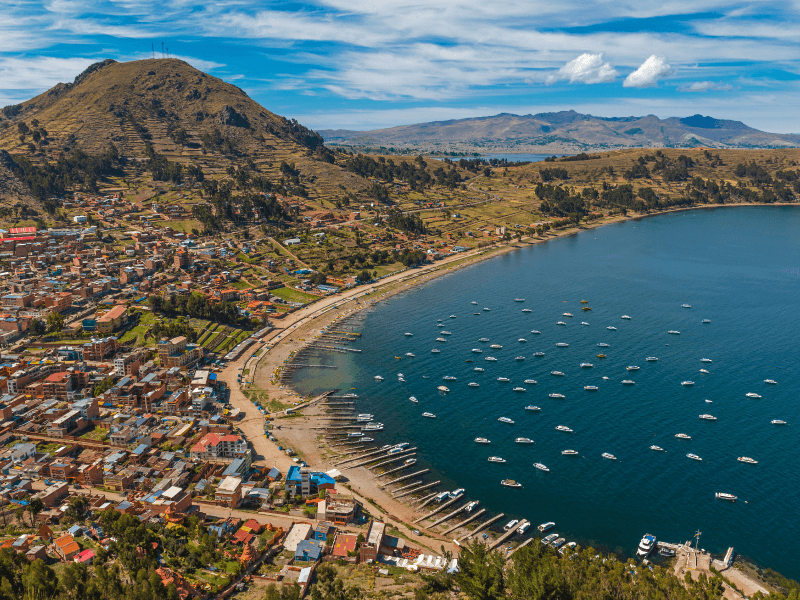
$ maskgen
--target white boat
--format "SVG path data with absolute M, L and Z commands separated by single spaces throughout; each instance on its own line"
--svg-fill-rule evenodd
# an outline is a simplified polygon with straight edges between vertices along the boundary
M 701 419 L 708 420 L 717 420 L 717 418 L 709 414 L 703 414 L 699 415 L 700 420 Z
M 498 376 L 497 381 L 504 382 L 509 382 L 510 380 L 509 378 L 503 377 L 499 377 Z
M 352 432 L 348 434 L 348 437 L 360 437 L 364 435 L 362 432 Z
M 700 369 L 699 372 L 705 374 L 710 374 L 708 370 L 704 369 Z
M 516 443 L 525 444 L 532 444 L 535 442 L 531 439 L 526 437 L 517 437 L 515 440 Z
M 562 326 L 566 326 L 566 322 L 560 321 L 559 322 L 558 320 L 557 325 Z
M 479 505 L 479 501 L 470 501 L 464 508 L 465 512 L 471 512 Z
M 708 399 L 705 399 L 705 403 L 713 403 L 713 401 Z
M 680 333 L 679 331 L 675 330 L 670 330 L 666 333 L 674 335 L 679 335 Z
M 571 313 L 567 312 L 563 313 L 562 312 L 562 316 L 567 317 L 573 317 L 573 315 Z
M 736 459 L 740 462 L 751 464 L 758 464 L 758 461 L 750 457 L 742 456 L 743 457 L 739 457 Z
M 525 407 L 525 410 L 532 411 L 539 411 L 541 410 L 540 407 L 533 405 L 529 405 Z
M 438 349 L 435 348 L 431 350 L 431 353 L 438 353 L 442 352 Z
M 475 382 L 471 382 L 467 384 L 470 387 L 479 387 L 479 384 Z
M 605 380 L 609 380 L 609 377 L 605 376 L 603 376 L 602 379 Z
M 475 301 L 472 301 L 471 303 L 472 305 L 476 305 L 479 304 Z
M 480 367 L 475 367 L 473 370 L 476 372 L 484 372 L 484 369 Z
M 591 385 L 587 385 L 589 386 L 584 386 L 584 389 L 587 391 L 597 391 L 599 388 L 597 386 Z
M 539 463 L 538 462 L 533 464 L 534 467 L 540 470 L 546 472 L 550 472 L 549 468 L 544 465 L 545 464 Z
M 505 480 L 501 480 L 501 485 L 508 487 L 520 488 L 523 486 L 522 485 L 514 480 L 508 479 L 503 479 Z
M 546 546 L 553 542 L 558 536 L 558 534 L 550 534 L 541 540 L 541 543 L 545 545 Z
M 580 366 L 582 368 L 593 368 L 593 364 L 591 363 L 581 363 Z
M 637 558 L 645 559 L 651 554 L 656 547 L 656 536 L 649 534 L 645 534 L 639 544 L 636 554 Z
M 369 437 L 363 437 L 361 438 L 360 438 L 359 442 L 365 443 L 374 441 L 374 439 Z
M 504 527 L 503 530 L 507 532 L 516 527 L 520 520 L 514 519 L 508 522 Z
M 558 393 L 551 393 L 550 392 L 549 397 L 554 398 L 564 398 L 566 397 L 562 394 Z
M 685 439 L 689 440 L 693 438 L 687 434 L 683 433 L 678 433 L 680 434 L 676 434 L 675 437 L 681 439 Z
M 526 392 L 526 389 L 521 387 L 515 387 L 514 386 L 513 391 L 518 392 Z
M 610 347 L 610 344 L 606 343 L 598 343 L 597 346 L 600 347 Z
M 488 311 L 486 312 L 490 311 L 490 309 L 485 307 L 484 306 L 483 311 Z
M 517 302 L 524 302 L 524 299 L 522 298 L 515 298 L 514 301 Z
M 405 459 L 404 465 L 409 466 L 415 464 L 417 461 L 418 460 L 414 458 L 410 458 L 406 460 Z
M 525 378 L 524 383 L 529 384 L 537 384 L 537 381 L 532 379 L 526 379 Z
M 611 330 L 614 331 L 618 328 L 612 326 L 608 326 L 607 329 L 607 330 Z
M 464 488 L 458 488 L 448 494 L 450 499 L 455 499 L 459 497 L 464 494 L 465 490 Z
M 531 330 L 531 333 L 534 334 L 540 334 L 540 331 L 536 330 Z
M 622 383 L 624 385 L 633 385 L 636 383 L 632 380 L 626 379 L 627 380 L 622 380 L 621 384 Z
M 489 463 L 490 462 L 500 463 L 504 463 L 507 461 L 506 460 L 500 457 L 496 456 L 492 456 L 488 458 Z
M 769 379 L 765 379 L 764 382 L 768 384 L 777 385 L 777 383 L 775 380 Z
M 413 353 L 409 352 L 408 352 L 404 355 L 407 357 L 411 357 L 412 358 L 416 356 Z
M 776 425 L 786 425 L 787 423 L 786 421 L 778 419 L 776 419 L 771 421 L 771 424 Z
M 737 496 L 727 493 L 722 493 L 719 492 L 715 493 L 715 498 L 729 501 L 734 502 L 737 500 Z
M 437 389 L 441 392 L 447 392 L 451 391 L 447 387 L 442 385 L 443 386 L 438 386 Z
M 450 315 L 449 318 L 454 319 L 458 317 L 455 315 Z
M 495 349 L 502 349 L 503 346 L 498 344 L 492 344 L 491 343 L 490 348 Z
M 657 357 L 648 357 L 647 356 L 646 361 L 651 362 L 659 361 Z
M 683 386 L 692 386 L 694 385 L 694 381 L 690 381 L 686 380 L 688 381 L 682 381 L 681 384 Z
M 482 437 L 478 437 L 474 439 L 475 444 L 476 443 L 485 444 L 489 444 L 491 443 L 489 439 Z
M 408 332 L 407 331 L 404 335 L 408 337 L 414 336 L 413 335 L 413 334 Z
M 608 453 L 604 453 L 601 455 L 604 459 L 613 460 L 617 460 L 617 458 L 612 454 Z
M 685 456 L 688 458 L 699 461 L 702 461 L 702 458 L 695 454 L 691 453 L 690 453 Z
M 569 456 L 575 455 L 579 455 L 578 451 L 570 449 L 566 449 L 568 450 L 564 450 L 560 453 L 563 455 L 571 455 Z
M 417 398 L 415 396 L 411 396 L 410 398 L 409 396 L 409 400 L 414 403 L 418 403 L 419 402 Z
M 556 346 L 559 347 L 567 347 L 570 345 L 567 343 L 556 343 Z
M 520 343 L 525 343 L 528 341 L 524 338 L 519 338 L 518 341 Z
M 373 378 L 377 381 L 383 381 L 383 377 L 378 375 Z
M 515 422 L 511 419 L 507 417 L 501 417 L 497 419 L 500 422 L 510 424 L 514 424 Z
M 545 356 L 545 353 L 540 351 L 539 352 L 535 352 L 533 355 L 534 357 L 538 357 Z
M 473 353 L 482 353 L 482 350 L 477 348 L 475 348 L 471 350 Z
M 484 361 L 495 362 L 497 361 L 497 358 L 489 356 L 490 357 L 485 357 Z
M 622 314 L 621 319 L 626 320 L 631 320 L 631 317 L 627 315 L 623 315 Z
M 529 529 L 530 525 L 530 523 L 526 522 L 516 530 L 519 535 L 523 535 Z
M 451 332 L 442 330 L 440 333 L 442 335 L 452 335 L 452 333 Z
M 566 426 L 560 425 L 555 427 L 556 430 L 564 432 L 573 432 L 573 430 Z
M 591 325 L 587 322 L 581 322 L 581 325 L 585 326 L 589 326 Z
M 746 393 L 746 397 L 758 399 L 762 398 L 762 396 L 756 393 L 750 392 Z
M 563 372 L 559 371 L 551 371 L 551 375 L 558 376 L 565 376 L 565 374 Z
M 519 356 L 515 357 L 515 359 L 516 361 L 520 361 L 525 360 L 525 357 L 523 356 Z
M 541 524 L 536 528 L 541 532 L 543 532 L 547 531 L 555 526 L 555 522 L 549 522 Z M 556 534 L 552 534 L 556 536 L 558 535 Z
M 480 338 L 479 341 L 482 342 L 486 342 L 490 341 L 489 338 Z
M 457 378 L 453 376 L 445 376 L 444 375 L 443 380 L 448 381 L 452 381 L 457 380 Z
M 691 305 L 687 304 L 682 304 L 681 307 L 684 308 L 691 308 Z
M 438 337 L 440 338 L 436 338 L 436 341 L 439 342 L 446 342 L 446 339 L 444 338 Z
M 400 377 L 398 378 L 398 382 L 402 382 L 404 383 L 407 381 L 404 378 Z
M 531 309 L 530 309 L 524 308 L 526 309 L 522 309 L 523 314 L 524 313 L 528 313 L 532 312 Z
M 640 367 L 633 365 L 632 366 L 628 366 L 627 365 L 626 370 L 631 371 L 636 371 L 640 369 Z
M 563 556 L 568 552 L 572 552 L 576 549 L 577 545 L 577 543 L 573 541 L 566 544 L 559 549 L 558 552 Z
M 424 412 L 423 414 L 422 412 L 422 416 L 426 418 L 436 418 L 436 415 L 432 413 L 428 412 Z
M 701 358 L 701 362 L 705 363 L 709 363 L 713 362 L 712 359 L 706 358 Z
M 650 448 L 650 449 L 655 451 L 664 452 L 665 450 L 659 446 L 655 445 L 651 445 Z
M 704 319 L 701 321 L 704 325 L 705 324 L 711 323 L 711 320 L 709 319 Z

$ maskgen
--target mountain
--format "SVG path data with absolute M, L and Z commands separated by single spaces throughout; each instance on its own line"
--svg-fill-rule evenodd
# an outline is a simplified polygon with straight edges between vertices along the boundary
M 800 146 L 800 135 L 767 133 L 749 127 L 741 122 L 696 115 L 690 117 L 661 119 L 653 115 L 638 117 L 606 118 L 583 114 L 571 110 L 531 115 L 498 114 L 494 116 L 424 123 L 370 131 L 324 130 L 319 132 L 327 144 L 369 147 L 417 148 L 427 151 L 459 151 L 480 152 L 504 150 L 522 152 L 562 152 L 641 147 L 686 147 L 707 146 L 719 148 L 776 148 Z

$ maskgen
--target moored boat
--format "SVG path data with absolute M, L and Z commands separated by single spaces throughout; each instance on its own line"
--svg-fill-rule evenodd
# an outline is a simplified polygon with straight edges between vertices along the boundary
M 558 538 L 558 534 L 550 534 L 543 539 L 542 538 L 541 543 L 545 545 L 549 545 L 552 542 L 557 538 Z
M 738 461 L 741 462 L 749 464 L 758 464 L 758 461 L 750 457 L 744 456 L 742 456 L 737 458 Z
M 447 392 L 451 391 L 447 387 L 442 385 L 443 386 L 438 386 L 437 389 L 441 392 Z
M 559 371 L 551 371 L 551 375 L 558 376 L 565 376 L 565 374 L 563 372 Z
M 686 455 L 686 457 L 697 461 L 702 461 L 702 458 L 695 454 L 691 453 L 690 453 Z
M 540 407 L 533 405 L 529 405 L 525 407 L 525 410 L 532 411 L 539 411 L 541 410 Z
M 556 430 L 564 432 L 573 432 L 573 430 L 567 426 L 559 425 L 555 427 Z
M 514 424 L 515 422 L 511 419 L 507 417 L 501 417 L 497 419 L 500 422 L 510 424 Z
M 475 443 L 486 444 L 491 444 L 490 440 L 484 437 L 476 437 L 474 440 Z
M 683 433 L 679 433 L 675 435 L 675 437 L 681 439 L 685 439 L 689 440 L 693 438 L 687 434 Z
M 568 449 L 566 450 L 564 450 L 560 453 L 563 455 L 579 455 L 579 454 L 576 450 Z
M 570 345 L 567 343 L 556 343 L 556 346 L 559 347 L 567 347 Z
M 506 460 L 500 457 L 496 456 L 490 456 L 488 459 L 489 462 L 500 463 L 504 463 L 507 461 Z
M 765 379 L 764 382 L 768 384 L 777 385 L 777 381 L 770 379 Z
M 514 519 L 510 521 L 503 527 L 503 530 L 507 532 L 516 527 L 520 520 Z
M 531 439 L 526 437 L 517 437 L 515 440 L 516 443 L 525 444 L 533 444 L 534 440 Z
M 601 456 L 605 459 L 610 460 L 617 460 L 616 456 L 612 455 L 614 454 L 607 453 L 603 453 Z
M 631 320 L 631 317 L 627 315 L 623 315 L 622 314 L 621 319 L 626 320 Z
M 681 384 L 683 386 L 693 386 L 695 382 L 691 381 L 687 380 L 688 381 L 682 381 Z
M 599 389 L 598 386 L 590 385 L 586 386 L 584 386 L 584 389 L 587 391 L 596 391 Z
M 537 528 L 540 532 L 544 532 L 555 527 L 555 523 L 553 522 L 547 522 L 539 525 Z
M 745 394 L 745 396 L 750 398 L 759 399 L 763 397 L 757 393 L 749 392 Z
M 550 392 L 549 397 L 554 398 L 564 398 L 566 397 L 562 394 L 558 393 L 551 393 Z
M 518 392 L 526 392 L 526 389 L 521 387 L 515 387 L 514 386 L 513 391 Z
M 636 554 L 637 558 L 641 558 L 643 559 L 648 557 L 656 547 L 656 536 L 649 534 L 645 534 L 639 544 Z
M 658 358 L 656 357 L 647 357 L 645 360 L 648 362 L 653 362 L 658 361 Z
M 664 452 L 665 450 L 659 446 L 655 445 L 651 445 L 650 448 L 652 450 L 657 451 Z
M 698 417 L 701 419 L 706 420 L 717 420 L 717 418 L 712 415 L 708 414 L 702 414 Z
M 786 421 L 778 419 L 775 419 L 771 421 L 771 424 L 776 425 L 786 425 L 787 423 Z
M 479 387 L 479 384 L 475 382 L 471 382 L 467 384 L 469 385 L 467 386 L 472 387 Z
M 680 333 L 680 331 L 674 330 L 670 330 L 666 333 L 674 335 L 679 335 Z
M 632 380 L 625 379 L 627 380 L 622 380 L 621 384 L 622 383 L 624 385 L 633 385 L 636 383 Z
M 533 464 L 533 466 L 539 470 L 546 472 L 550 471 L 548 467 L 547 467 L 543 464 L 538 462 Z
M 718 493 L 715 493 L 715 498 L 729 501 L 734 502 L 738 499 L 737 496 L 733 495 L 733 494 L 717 492 Z
M 426 418 L 436 418 L 436 415 L 432 413 L 428 412 L 424 412 L 423 414 L 422 412 L 422 416 Z
M 537 381 L 532 379 L 526 379 L 525 378 L 524 383 L 529 384 L 537 384 Z
M 582 368 L 593 368 L 593 364 L 591 363 L 581 363 L 580 366 Z
M 523 487 L 522 486 L 522 485 L 514 480 L 510 479 L 503 479 L 505 480 L 501 480 L 501 485 L 508 487 L 519 488 Z

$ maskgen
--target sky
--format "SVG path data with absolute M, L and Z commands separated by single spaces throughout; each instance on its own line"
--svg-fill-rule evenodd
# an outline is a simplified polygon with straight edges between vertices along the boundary
M 493 115 L 503 112 L 525 114 L 569 109 L 606 117 L 654 115 L 664 117 L 700 114 L 740 121 L 767 132 L 800 133 L 800 0 L 733 2 L 718 0 L 549 0 L 319 0 L 315 2 L 271 2 L 267 0 L 51 0 L 4 0 L 0 5 L 0 106 L 23 101 L 61 82 L 69 82 L 89 64 L 108 58 L 124 61 L 163 56 L 161 51 L 240 87 L 266 108 L 316 129 L 370 129 L 430 121 Z

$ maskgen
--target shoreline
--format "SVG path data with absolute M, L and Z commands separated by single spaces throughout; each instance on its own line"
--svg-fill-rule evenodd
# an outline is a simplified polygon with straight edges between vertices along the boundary
M 302 315 L 298 312 L 294 322 L 272 333 L 271 340 L 274 344 L 270 350 L 262 353 L 256 362 L 253 380 L 255 388 L 268 391 L 270 399 L 276 396 L 295 401 L 300 398 L 291 385 L 267 384 L 274 369 L 290 362 L 297 352 L 315 340 L 314 336 L 332 324 L 356 315 L 361 311 L 412 287 L 429 281 L 457 270 L 512 251 L 611 224 L 674 212 L 733 206 L 763 206 L 749 203 L 730 203 L 683 207 L 637 215 L 618 215 L 577 227 L 561 230 L 552 236 L 528 238 L 497 246 L 479 249 L 417 269 L 408 270 L 370 285 L 356 287 L 343 299 L 340 294 L 335 302 L 319 307 L 321 300 L 308 307 L 308 314 Z M 455 550 L 456 546 L 443 539 L 440 534 L 409 523 L 425 513 L 418 513 L 407 503 L 412 497 L 406 497 L 406 502 L 400 502 L 381 489 L 373 473 L 363 468 L 348 469 L 349 486 L 364 502 L 366 509 L 370 503 L 394 526 L 401 530 L 413 527 L 432 536 L 434 545 L 447 542 L 450 550 Z M 304 416 L 284 420 L 291 424 L 280 437 L 286 437 L 311 467 L 323 470 L 332 468 L 330 446 L 308 430 L 312 420 L 321 416 L 321 411 L 309 409 Z M 403 535 L 418 544 L 429 539 Z M 788 203 L 775 203 L 769 206 L 793 206 Z

